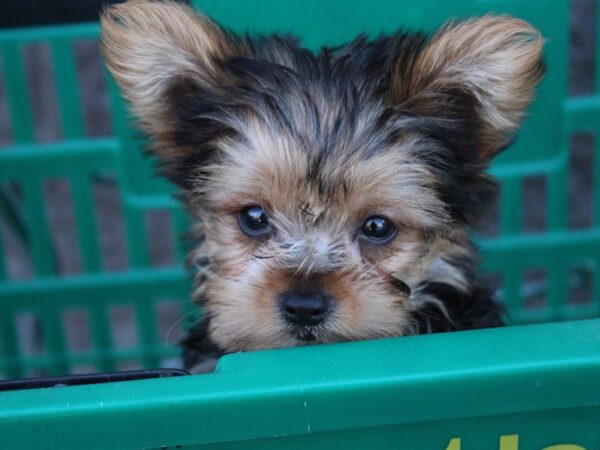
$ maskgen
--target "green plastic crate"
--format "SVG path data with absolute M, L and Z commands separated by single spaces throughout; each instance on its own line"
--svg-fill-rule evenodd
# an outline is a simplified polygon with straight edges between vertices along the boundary
M 576 230 L 568 227 L 569 140 L 576 132 L 594 135 L 600 124 L 600 97 L 595 93 L 575 98 L 567 97 L 569 26 L 568 0 L 464 0 L 427 2 L 379 0 L 198 0 L 196 5 L 229 28 L 257 32 L 281 31 L 299 34 L 310 48 L 343 42 L 362 32 L 373 34 L 402 27 L 431 30 L 450 17 L 507 11 L 539 26 L 547 40 L 546 59 L 549 69 L 529 118 L 515 145 L 499 158 L 491 171 L 502 180 L 499 234 L 480 240 L 485 270 L 498 276 L 512 326 L 507 328 L 239 354 L 224 357 L 214 374 L 0 394 L 0 449 L 171 449 L 175 448 L 290 449 L 543 450 L 588 450 L 600 448 L 600 320 L 592 320 L 600 313 L 600 192 L 595 183 L 591 226 Z M 175 231 L 185 230 L 185 217 L 170 198 L 171 188 L 163 181 L 151 177 L 150 165 L 142 157 L 115 87 L 108 78 L 113 136 L 91 139 L 85 131 L 74 52 L 77 41 L 97 38 L 97 24 L 0 31 L 1 85 L 7 95 L 13 143 L 0 150 L 0 219 L 25 243 L 36 273 L 28 280 L 11 280 L 0 247 L 0 374 L 6 378 L 20 378 L 34 374 L 65 374 L 87 365 L 98 371 L 113 371 L 131 361 L 152 369 L 179 352 L 158 337 L 156 307 L 163 299 L 177 299 L 190 311 L 187 299 L 190 288 L 181 264 L 185 250 L 178 245 L 175 265 L 157 268 L 151 264 L 145 217 L 150 211 L 168 211 Z M 50 47 L 63 138 L 51 143 L 37 141 L 21 47 L 41 43 Z M 50 178 L 67 179 L 71 188 L 82 272 L 65 277 L 57 272 L 41 183 Z M 92 190 L 93 183 L 105 179 L 116 180 L 122 207 L 129 265 L 118 272 L 103 267 Z M 524 228 L 524 183 L 532 177 L 546 181 L 545 229 L 532 234 Z M 84 310 L 89 318 L 91 349 L 72 352 L 63 328 L 63 313 L 70 310 Z M 122 305 L 134 309 L 137 346 L 122 349 L 111 334 L 110 309 Z M 23 315 L 33 317 L 44 351 L 32 354 L 21 349 L 18 320 Z M 524 283 L 527 274 L 542 268 L 547 282 L 540 284 L 545 301 L 535 301 L 535 283 Z M 570 290 L 584 280 L 589 301 L 570 302 Z M 596 182 L 600 173 L 600 157 L 597 152 L 592 164 Z M 600 84 L 600 70 L 596 70 L 596 89 Z

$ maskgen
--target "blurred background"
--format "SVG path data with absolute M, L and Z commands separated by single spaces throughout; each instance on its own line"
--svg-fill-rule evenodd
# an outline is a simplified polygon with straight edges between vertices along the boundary
M 41 0 L 8 0 L 3 3 L 3 13 L 0 19 L 0 27 L 4 28 L 15 27 L 25 27 L 37 25 L 59 24 L 83 22 L 95 21 L 98 17 L 99 12 L 104 4 L 118 3 L 114 1 L 90 0 L 59 0 L 50 4 Z
M 19 54 L 16 60 L 9 45 L 3 51 L 0 82 L 0 249 L 4 255 L 0 281 L 0 298 L 8 299 L 0 323 L 2 351 L 0 355 L 0 376 L 14 377 L 56 373 L 124 369 L 153 366 L 178 366 L 177 350 L 171 348 L 182 337 L 182 330 L 194 320 L 186 301 L 189 289 L 181 262 L 185 250 L 177 236 L 185 229 L 185 219 L 164 192 L 170 189 L 159 181 L 146 181 L 147 173 L 122 181 L 121 162 L 126 167 L 130 158 L 138 165 L 140 144 L 130 132 L 118 129 L 125 122 L 122 107 L 106 73 L 97 47 L 94 29 L 81 28 L 85 37 L 74 42 L 72 56 L 56 59 L 55 53 L 60 53 L 60 38 L 56 47 L 36 38 L 19 45 Z M 107 158 L 107 168 L 90 170 L 91 182 L 79 185 L 75 173 L 60 177 L 60 158 L 49 160 L 50 176 L 35 178 L 42 186 L 37 194 L 2 172 L 2 152 L 64 151 L 53 145 L 69 138 L 75 147 L 78 142 L 92 140 L 97 147 L 97 159 Z M 3 1 L 0 27 L 6 42 L 20 41 L 22 35 L 10 35 L 28 27 L 96 22 L 104 1 L 90 0 L 7 0 Z M 596 8 L 594 0 L 572 0 L 569 7 L 568 96 L 577 97 L 594 93 L 596 41 Z M 594 138 L 589 132 L 569 135 L 566 188 L 569 199 L 564 221 L 568 230 L 587 230 L 593 226 Z M 547 203 L 549 188 L 546 176 L 529 176 L 522 184 L 522 233 L 543 233 L 549 226 Z M 546 306 L 549 280 L 548 269 L 528 269 L 514 286 L 523 302 L 533 309 Z M 595 266 L 584 265 L 567 273 L 563 289 L 573 303 L 591 303 Z M 486 239 L 503 233 L 500 207 L 496 208 L 479 234 Z M 78 82 L 78 98 L 60 97 L 55 84 L 68 85 L 69 80 Z M 133 150 L 124 156 L 113 150 L 115 133 Z M 76 80 L 55 72 L 57 61 L 73 66 Z M 63 116 L 70 107 L 82 117 L 66 130 Z M 30 130 L 17 128 L 11 119 L 17 113 L 31 122 Z M 488 279 L 499 287 L 499 298 L 511 295 L 501 288 L 501 275 L 492 273 Z M 52 314 L 43 302 L 45 298 L 57 300 L 61 312 Z M 93 309 L 102 296 L 115 296 L 106 308 Z M 44 281 L 64 278 L 77 281 L 63 285 Z M 43 223 L 44 233 L 32 233 L 32 223 Z M 20 61 L 22 77 L 6 61 Z M 95 274 L 118 274 L 109 280 L 91 277 Z M 9 98 L 11 92 L 25 92 L 28 98 Z M 124 209 L 122 190 L 131 191 Z M 31 200 L 38 203 L 37 209 L 24 207 Z M 94 243 L 84 252 L 79 249 L 90 242 Z M 28 164 L 14 165 L 28 171 Z M 150 196 L 139 196 L 147 188 Z M 14 173 L 15 180 L 24 174 Z M 541 321 L 551 317 L 539 315 Z
M 41 184 L 49 247 L 40 251 L 51 253 L 52 274 L 61 277 L 77 276 L 85 272 L 78 247 L 77 225 L 74 211 L 72 186 L 67 178 L 46 178 Z M 64 138 L 58 106 L 55 77 L 50 45 L 43 42 L 22 45 L 21 52 L 34 129 L 33 139 L 39 144 L 60 142 Z M 133 263 L 129 254 L 120 190 L 115 175 L 109 172 L 94 175 L 88 206 L 94 215 L 102 270 L 108 273 L 119 273 L 127 270 Z M 81 111 L 86 138 L 95 139 L 109 138 L 115 135 L 110 94 L 103 62 L 94 36 L 74 42 L 73 53 L 81 104 Z M 34 358 L 48 353 L 47 342 L 54 339 L 61 328 L 64 334 L 63 350 L 71 354 L 88 352 L 95 346 L 90 313 L 84 309 L 61 306 L 63 313 L 57 315 L 57 328 L 48 330 L 34 307 L 15 314 L 11 327 L 17 333 L 16 353 Z M 26 28 L 97 22 L 102 7 L 117 1 L 85 0 L 60 0 L 52 3 L 41 0 L 10 0 L 3 2 L 0 18 L 0 30 L 14 30 L 18 32 Z M 25 213 L 22 209 L 23 193 L 18 185 L 3 183 L 0 188 L 0 250 L 4 246 L 6 278 L 11 281 L 27 283 L 37 278 Z M 135 308 L 126 302 L 117 302 L 106 311 L 104 330 L 106 346 L 124 351 L 120 362 L 105 364 L 104 371 L 135 369 L 143 367 L 138 354 L 127 356 L 127 351 L 143 346 L 138 337 L 138 319 Z M 174 229 L 169 211 L 156 209 L 145 214 L 140 225 L 151 238 L 148 242 L 147 264 L 157 268 L 178 266 L 174 250 L 178 234 Z M 163 298 L 153 311 L 156 321 L 151 326 L 157 329 L 150 333 L 154 341 L 164 348 L 176 346 L 182 336 L 182 300 L 181 294 L 177 299 Z M 0 149 L 16 144 L 15 132 L 11 122 L 5 83 L 0 82 Z M 100 370 L 97 365 L 84 363 L 56 370 L 43 368 L 48 364 L 42 362 L 23 372 L 18 370 L 19 375 L 37 376 L 67 372 L 86 373 Z M 170 352 L 173 356 L 153 361 L 151 367 L 181 367 L 176 349 Z M 11 69 L 0 65 L 0 71 Z

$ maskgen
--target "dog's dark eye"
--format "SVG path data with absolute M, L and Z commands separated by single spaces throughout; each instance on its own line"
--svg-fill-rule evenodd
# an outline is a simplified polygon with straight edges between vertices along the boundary
M 396 232 L 396 227 L 393 223 L 382 217 L 378 216 L 373 216 L 366 220 L 362 227 L 362 233 L 369 239 L 378 243 L 385 243 L 392 239 Z
M 241 229 L 248 235 L 253 236 L 261 235 L 271 230 L 271 226 L 268 220 L 268 217 L 264 210 L 259 206 L 250 206 L 239 213 L 239 221 Z

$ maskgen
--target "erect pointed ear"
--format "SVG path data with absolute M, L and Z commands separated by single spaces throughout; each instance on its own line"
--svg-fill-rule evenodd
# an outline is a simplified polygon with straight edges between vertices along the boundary
M 485 163 L 506 146 L 520 125 L 526 108 L 532 100 L 534 89 L 544 72 L 541 56 L 543 40 L 539 32 L 525 21 L 506 16 L 484 16 L 483 18 L 451 23 L 438 31 L 413 57 L 413 63 L 410 69 L 405 66 L 406 60 L 395 65 L 392 76 L 391 97 L 395 105 L 422 115 L 460 121 L 466 126 L 474 128 L 471 134 L 475 140 L 479 163 Z
M 210 91 L 212 87 L 223 84 L 227 74 L 220 69 L 222 61 L 239 56 L 242 51 L 242 45 L 209 19 L 182 3 L 171 1 L 131 0 L 105 9 L 101 18 L 101 45 L 108 67 L 129 103 L 131 110 L 138 119 L 143 130 L 151 135 L 154 144 L 152 148 L 167 169 L 166 175 L 176 179 L 177 174 L 171 174 L 168 169 L 175 166 L 190 155 L 190 148 L 175 142 L 174 134 L 184 132 L 177 116 L 186 113 L 181 111 L 181 97 L 193 97 L 196 90 Z

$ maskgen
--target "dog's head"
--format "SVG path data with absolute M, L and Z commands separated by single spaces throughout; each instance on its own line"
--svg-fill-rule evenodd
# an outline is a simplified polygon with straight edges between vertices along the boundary
M 183 199 L 197 223 L 197 232 L 204 238 L 192 255 L 192 261 L 207 260 L 198 294 L 206 299 L 212 340 L 228 351 L 405 334 L 410 325 L 410 311 L 418 306 L 418 288 L 427 280 L 445 283 L 465 292 L 471 287 L 460 262 L 471 257 L 465 229 L 479 217 L 494 192 L 494 183 L 483 173 L 490 159 L 505 147 L 517 129 L 543 70 L 540 55 L 543 41 L 537 31 L 522 20 L 501 16 L 450 23 L 429 38 L 419 34 L 398 34 L 373 40 L 360 38 L 343 47 L 314 54 L 299 47 L 293 40 L 276 37 L 240 39 L 183 5 L 171 2 L 133 1 L 106 9 L 102 19 L 103 50 L 111 71 L 152 143 L 152 150 L 161 162 L 162 173 L 181 188 Z

